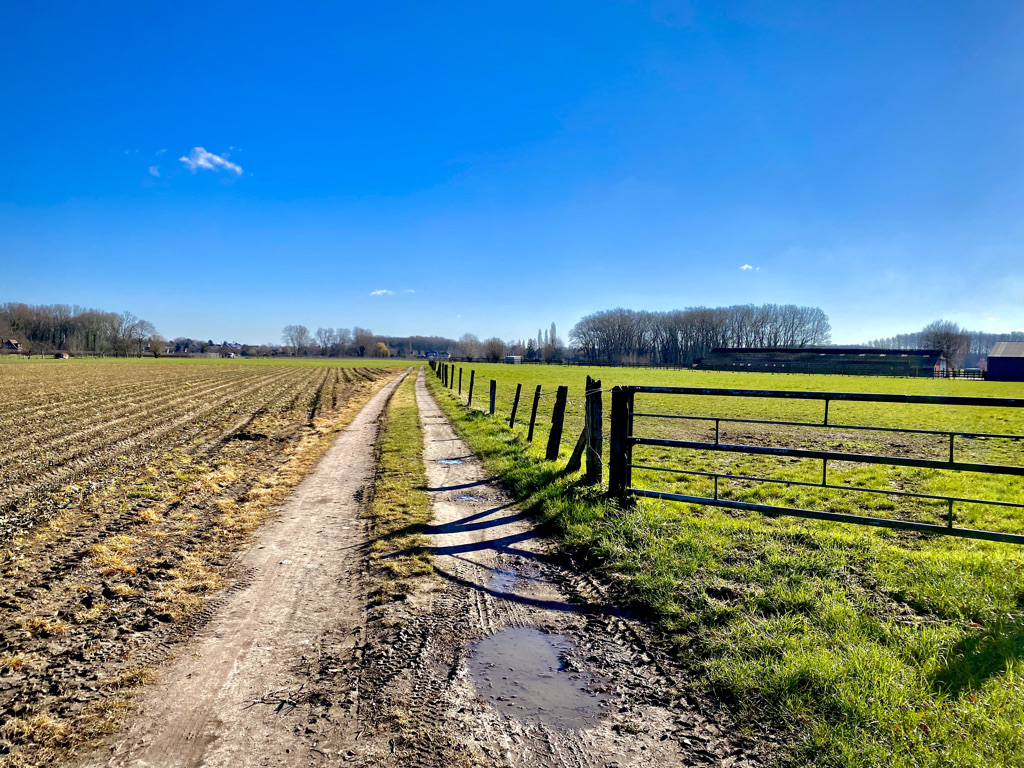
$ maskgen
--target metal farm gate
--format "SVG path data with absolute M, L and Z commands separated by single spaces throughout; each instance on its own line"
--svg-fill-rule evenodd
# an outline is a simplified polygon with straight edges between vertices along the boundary
M 866 426 L 829 423 L 829 403 L 834 402 L 909 404 L 1013 409 L 1024 407 L 1024 399 L 847 393 L 640 386 L 623 386 L 612 389 L 609 471 L 609 492 L 618 496 L 633 495 L 763 513 L 899 529 L 1024 545 L 1024 535 L 956 527 L 954 504 L 980 504 L 1024 510 L 1024 504 L 878 488 L 828 484 L 828 462 L 846 462 L 1020 477 L 1024 477 L 1024 466 L 963 461 L 957 458 L 956 438 L 987 438 L 1024 441 L 1024 435 Z M 946 525 L 822 511 L 732 500 L 719 497 L 720 479 L 809 487 L 946 502 Z M 864 453 L 728 443 L 719 439 L 722 423 L 768 425 L 829 430 L 857 430 L 890 434 L 939 436 L 948 441 L 948 457 L 942 460 Z M 819 483 L 634 464 L 633 446 L 655 446 L 710 452 L 821 460 L 823 472 Z M 636 395 L 702 396 L 820 401 L 824 408 L 821 422 L 789 421 L 635 412 Z M 632 469 L 640 469 L 712 478 L 715 489 L 711 497 L 680 494 L 633 487 Z M 638 436 L 633 432 L 636 418 L 677 419 L 715 423 L 714 442 Z

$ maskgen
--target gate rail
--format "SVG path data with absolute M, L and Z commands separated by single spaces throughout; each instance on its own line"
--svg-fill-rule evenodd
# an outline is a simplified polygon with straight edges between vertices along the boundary
M 620 386 L 612 389 L 609 472 L 609 492 L 613 495 L 650 497 L 761 513 L 858 524 L 1020 544 L 1024 544 L 1024 535 L 956 527 L 954 523 L 954 502 L 1024 509 L 1021 503 L 828 484 L 828 462 L 835 461 L 923 468 L 1024 477 L 1024 466 L 956 461 L 956 437 L 979 437 L 1022 441 L 1024 435 L 960 431 L 879 427 L 829 423 L 829 405 L 832 401 L 979 407 L 1024 408 L 1024 398 L 1002 398 L 733 389 L 686 387 Z M 724 443 L 719 440 L 721 423 L 739 423 L 945 436 L 949 439 L 948 461 L 895 456 Z M 947 523 L 943 525 L 720 499 L 718 488 L 720 478 L 746 481 L 945 501 L 947 505 Z M 822 460 L 822 479 L 821 483 L 660 467 L 633 463 L 633 448 L 636 444 L 717 452 L 813 459 Z M 636 394 L 685 395 L 822 401 L 824 405 L 822 422 L 764 420 L 713 416 L 696 416 L 635 412 Z M 633 468 L 671 473 L 714 478 L 713 497 L 687 495 L 631 487 Z M 633 434 L 633 424 L 636 417 L 711 422 L 715 423 L 715 442 L 644 437 Z

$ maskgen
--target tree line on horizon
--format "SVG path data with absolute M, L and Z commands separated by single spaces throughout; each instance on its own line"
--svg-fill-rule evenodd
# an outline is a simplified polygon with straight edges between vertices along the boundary
M 761 306 L 743 305 L 715 308 L 699 307 L 660 312 L 618 308 L 596 312 L 581 319 L 571 330 L 569 338 L 580 359 L 586 362 L 613 364 L 650 364 L 688 366 L 718 347 L 807 347 L 828 345 L 831 335 L 830 321 L 824 311 L 816 307 L 767 304 Z
M 0 305 L 0 340 L 16 339 L 26 354 L 42 354 L 55 351 L 123 356 L 140 355 L 151 342 L 161 341 L 153 324 L 129 312 L 117 313 L 63 304 L 41 305 L 7 302 Z
M 581 319 L 570 331 L 568 346 L 558 336 L 554 322 L 529 339 L 507 340 L 494 336 L 482 340 L 469 332 L 456 339 L 440 336 L 396 336 L 376 334 L 368 328 L 318 327 L 314 332 L 299 324 L 284 327 L 280 343 L 231 345 L 231 351 L 242 356 L 371 357 L 422 357 L 434 353 L 474 360 L 497 362 L 511 354 L 535 362 L 637 363 L 688 366 L 717 347 L 809 347 L 829 345 L 831 332 L 828 316 L 820 308 L 767 304 L 712 308 L 700 307 L 660 312 L 617 308 L 595 312 Z M 0 341 L 17 338 L 24 353 L 41 354 L 57 351 L 96 355 L 194 354 L 227 349 L 210 341 L 178 337 L 168 343 L 149 322 L 129 312 L 118 313 L 62 304 L 38 305 L 10 302 L 0 304 Z M 874 348 L 913 349 L 940 349 L 954 367 L 959 367 L 967 355 L 985 355 L 997 341 L 1024 341 L 1024 332 L 996 333 L 969 331 L 949 321 L 938 320 L 917 332 L 870 340 L 862 346 Z

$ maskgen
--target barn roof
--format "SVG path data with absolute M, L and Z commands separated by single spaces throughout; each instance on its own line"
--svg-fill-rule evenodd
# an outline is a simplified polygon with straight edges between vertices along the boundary
M 869 357 L 873 358 L 890 357 L 905 358 L 909 357 L 938 359 L 943 356 L 941 350 L 913 349 L 884 349 L 865 347 L 802 347 L 798 348 L 769 347 L 765 348 L 714 348 L 710 354 L 715 356 L 722 355 L 759 355 L 813 357 Z
M 1002 341 L 995 344 L 989 353 L 988 357 L 1013 358 L 1024 358 L 1024 342 L 1018 342 Z

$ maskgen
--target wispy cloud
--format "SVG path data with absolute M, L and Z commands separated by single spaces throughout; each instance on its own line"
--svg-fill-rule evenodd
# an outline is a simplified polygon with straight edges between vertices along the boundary
M 403 293 L 410 294 L 417 292 L 413 289 L 405 289 L 404 288 Z
M 394 293 L 390 290 L 384 289 L 379 289 L 371 292 L 370 295 L 372 296 L 391 295 Z
M 168 150 L 164 149 L 160 149 L 154 154 L 157 156 L 158 156 L 166 152 Z
M 218 170 L 223 169 L 241 176 L 244 170 L 238 165 L 229 161 L 224 157 L 207 151 L 202 147 L 194 147 L 188 156 L 184 156 L 178 159 L 193 173 L 200 169 L 211 170 Z
M 997 318 L 993 317 L 989 317 L 986 319 L 990 322 L 996 322 L 997 320 Z
M 759 271 L 761 267 L 755 267 L 749 264 L 745 264 L 740 267 L 740 271 Z
M 150 166 L 148 171 L 151 176 L 158 177 L 160 176 L 159 170 L 159 166 Z

